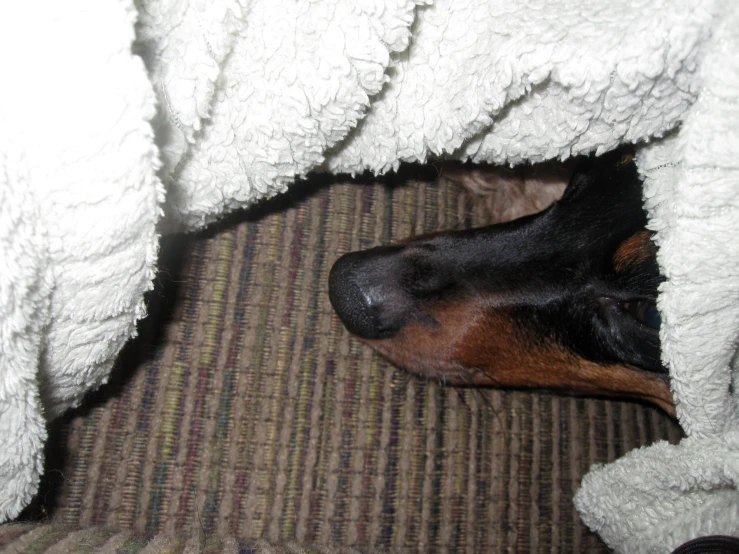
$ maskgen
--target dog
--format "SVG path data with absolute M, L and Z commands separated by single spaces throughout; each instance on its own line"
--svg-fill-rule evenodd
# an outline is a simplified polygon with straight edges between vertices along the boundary
M 659 330 L 661 319 L 655 304 L 661 277 L 642 199 L 641 184 L 631 151 L 622 149 L 597 157 L 586 157 L 577 164 L 561 198 L 541 212 L 481 228 L 438 233 L 387 246 L 346 254 L 336 261 L 329 274 L 329 299 L 344 327 L 399 366 L 411 372 L 451 384 L 463 385 L 550 389 L 594 396 L 631 397 L 655 404 L 674 417 L 675 411 L 666 368 L 661 364 Z

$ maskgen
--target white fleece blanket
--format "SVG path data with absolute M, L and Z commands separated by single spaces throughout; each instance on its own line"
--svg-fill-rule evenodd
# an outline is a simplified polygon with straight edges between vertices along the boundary
M 661 247 L 660 262 L 668 278 L 660 297 L 665 361 L 670 365 L 679 416 L 688 436 L 679 446 L 655 445 L 588 474 L 576 501 L 585 521 L 619 552 L 667 552 L 680 541 L 707 532 L 739 533 L 737 405 L 730 366 L 739 338 L 737 192 L 738 128 L 737 9 L 732 1 L 608 0 L 364 0 L 359 2 L 286 0 L 137 0 L 45 0 L 0 6 L 0 67 L 7 83 L 0 90 L 0 421 L 7 443 L 0 453 L 0 520 L 14 517 L 35 492 L 42 461 L 44 421 L 79 403 L 84 393 L 104 383 L 119 350 L 145 312 L 142 299 L 155 270 L 157 231 L 199 228 L 227 212 L 283 191 L 298 177 L 316 169 L 336 172 L 387 171 L 404 162 L 443 156 L 501 163 L 536 161 L 610 149 L 620 143 L 654 139 L 684 125 L 643 152 L 638 161 L 647 179 L 647 206 Z

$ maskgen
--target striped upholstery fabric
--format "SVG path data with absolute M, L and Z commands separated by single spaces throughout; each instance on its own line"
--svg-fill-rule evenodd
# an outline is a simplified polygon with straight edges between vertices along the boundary
M 178 533 L 172 534 L 160 533 L 155 536 L 137 534 L 130 531 L 115 531 L 111 529 L 94 526 L 83 529 L 59 524 L 38 524 L 34 525 L 12 524 L 0 526 L 0 546 L 4 546 L 2 552 L 64 554 L 201 554 L 365 554 L 356 548 L 331 545 L 309 546 L 293 542 L 272 543 L 262 540 L 248 540 L 231 536 L 213 536 L 196 530 L 192 534 Z
M 169 238 L 163 246 L 163 269 L 151 300 L 151 315 L 122 357 L 113 382 L 92 396 L 86 406 L 53 426 L 47 475 L 37 502 L 25 514 L 26 520 L 40 519 L 46 525 L 3 529 L 2 541 L 17 545 L 56 532 L 72 545 L 78 535 L 99 546 L 127 536 L 125 552 L 179 552 L 193 535 L 236 552 L 250 540 L 342 545 L 373 552 L 607 552 L 605 546 L 582 526 L 570 499 L 590 464 L 609 461 L 638 446 L 660 439 L 679 440 L 679 428 L 658 410 L 632 403 L 574 398 L 527 392 L 448 388 L 406 375 L 349 336 L 332 313 L 326 292 L 328 272 L 334 260 L 344 252 L 421 233 L 485 223 L 484 211 L 461 189 L 424 179 L 400 183 L 302 183 L 288 193 L 199 236 Z

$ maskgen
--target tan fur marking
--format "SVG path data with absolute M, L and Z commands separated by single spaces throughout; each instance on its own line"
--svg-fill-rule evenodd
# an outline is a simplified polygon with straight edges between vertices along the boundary
M 505 316 L 504 310 L 472 302 L 456 302 L 434 308 L 433 315 L 440 325 L 433 327 L 418 323 L 407 324 L 395 338 L 365 341 L 398 365 L 411 372 L 451 384 L 505 387 L 563 389 L 583 394 L 639 398 L 657 405 L 671 415 L 675 415 L 674 403 L 666 380 L 655 374 L 622 364 L 599 364 L 585 360 L 571 353 L 563 351 L 553 343 L 535 344 Z
M 619 163 L 619 165 L 627 165 L 633 162 L 634 157 L 633 153 L 628 153 L 624 154 Z
M 621 243 L 614 254 L 613 259 L 614 268 L 618 272 L 624 271 L 628 267 L 644 261 L 655 255 L 657 250 L 651 239 L 651 232 L 643 230 L 636 233 Z

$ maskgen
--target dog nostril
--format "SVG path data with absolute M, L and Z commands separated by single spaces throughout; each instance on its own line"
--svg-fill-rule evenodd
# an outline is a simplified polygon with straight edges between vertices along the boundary
M 344 325 L 352 333 L 362 338 L 369 339 L 388 338 L 396 334 L 402 325 L 400 315 L 397 310 L 399 303 L 392 290 L 392 285 L 387 283 L 387 261 L 369 251 L 352 253 L 342 256 L 332 267 L 329 277 L 329 298 L 334 309 Z

